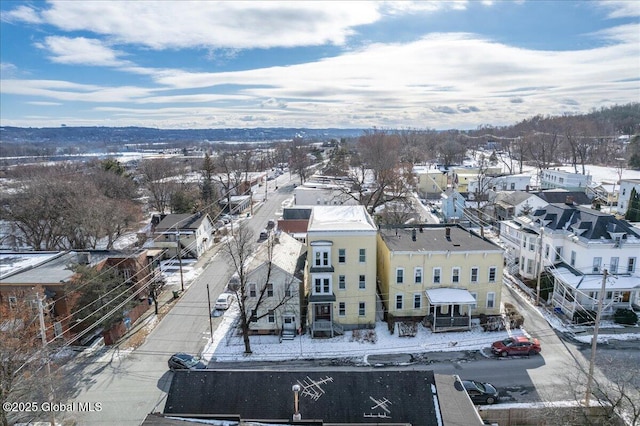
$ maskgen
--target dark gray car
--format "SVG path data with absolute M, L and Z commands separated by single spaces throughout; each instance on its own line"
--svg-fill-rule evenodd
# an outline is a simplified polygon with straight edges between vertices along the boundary
M 172 355 L 168 361 L 168 366 L 170 370 L 188 369 L 193 370 L 202 369 L 206 369 L 206 365 L 199 360 L 199 358 L 193 356 L 185 353 L 177 353 Z
M 498 392 L 494 386 L 488 383 L 483 383 L 473 380 L 463 380 L 462 382 L 473 403 L 476 404 L 484 404 L 488 405 L 496 403 L 499 401 L 499 397 Z

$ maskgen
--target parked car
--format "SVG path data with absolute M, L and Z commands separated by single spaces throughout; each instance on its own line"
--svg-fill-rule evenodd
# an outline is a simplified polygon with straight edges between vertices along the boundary
M 275 221 L 273 220 L 269 220 L 267 224 L 267 229 L 273 229 L 275 226 Z
M 192 355 L 185 353 L 177 353 L 172 355 L 168 361 L 168 366 L 171 371 L 176 370 L 187 369 L 191 370 L 206 369 L 206 365 L 200 361 L 200 359 Z
M 491 347 L 492 353 L 495 355 L 505 357 L 509 355 L 535 355 L 541 352 L 541 347 L 538 339 L 524 336 L 515 336 L 517 337 L 512 337 L 499 341 L 493 343 Z
M 492 385 L 488 383 L 484 383 L 473 380 L 463 380 L 462 382 L 464 387 L 474 404 L 485 404 L 489 405 L 499 402 L 499 395 L 497 389 Z
M 269 235 L 269 230 L 265 229 L 261 231 L 259 235 L 259 240 L 257 241 L 262 241 L 267 239 Z
M 229 293 L 222 293 L 218 298 L 215 303 L 214 308 L 217 310 L 224 310 L 228 309 L 233 301 L 233 295 Z

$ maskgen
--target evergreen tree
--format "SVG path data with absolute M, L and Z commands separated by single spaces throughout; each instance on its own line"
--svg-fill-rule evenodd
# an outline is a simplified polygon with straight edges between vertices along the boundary
M 640 196 L 634 187 L 631 192 L 627 210 L 625 215 L 625 219 L 631 222 L 640 222 Z

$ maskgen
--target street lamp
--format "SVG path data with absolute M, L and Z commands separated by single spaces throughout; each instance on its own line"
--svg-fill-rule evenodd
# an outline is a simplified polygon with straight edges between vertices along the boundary
M 293 420 L 296 421 L 300 421 L 301 419 L 301 415 L 299 411 L 299 392 L 301 391 L 301 387 L 299 384 L 295 384 L 292 386 L 292 390 L 294 393 L 294 409 Z

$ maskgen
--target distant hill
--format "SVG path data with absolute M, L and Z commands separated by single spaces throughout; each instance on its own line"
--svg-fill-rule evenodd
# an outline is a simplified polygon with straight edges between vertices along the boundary
M 192 142 L 196 143 L 220 141 L 243 142 L 290 140 L 296 137 L 301 137 L 306 140 L 326 141 L 335 138 L 355 137 L 362 135 L 363 129 L 339 129 L 335 128 L 319 129 L 297 128 L 250 128 L 206 129 L 159 129 L 139 127 L 70 127 L 63 126 L 56 128 L 34 128 L 0 127 L 0 142 L 5 143 L 53 143 L 57 145 L 76 144 L 80 143 L 110 145 L 116 144 L 162 142 Z

